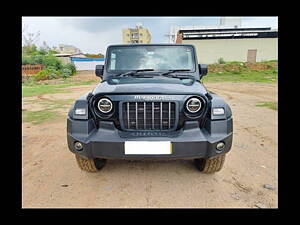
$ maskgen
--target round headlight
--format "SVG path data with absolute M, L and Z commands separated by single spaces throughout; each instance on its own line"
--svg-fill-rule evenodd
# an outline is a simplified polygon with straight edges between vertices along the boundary
M 104 113 L 108 113 L 112 110 L 113 106 L 111 101 L 110 100 L 106 98 L 103 98 L 99 100 L 98 104 L 98 108 L 100 111 L 100 112 Z
M 196 98 L 192 98 L 188 100 L 186 104 L 186 106 L 187 110 L 191 113 L 195 113 L 198 112 L 201 108 L 201 103 L 200 99 Z

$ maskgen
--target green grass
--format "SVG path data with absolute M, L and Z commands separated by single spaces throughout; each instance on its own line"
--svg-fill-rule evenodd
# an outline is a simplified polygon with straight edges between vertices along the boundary
M 41 110 L 37 111 L 22 111 L 22 121 L 25 122 L 29 122 L 35 125 L 58 118 L 61 118 L 62 116 L 61 114 L 55 111 L 57 109 L 70 108 L 71 104 L 74 103 L 74 99 L 61 99 L 63 100 L 47 101 L 48 100 L 42 101 L 38 100 L 38 104 L 39 103 L 45 106 L 45 108 Z
M 241 72 L 237 71 L 229 72 L 209 73 L 204 77 L 202 78 L 203 82 L 255 82 L 272 83 L 276 83 L 278 74 L 277 70 L 272 69 L 274 70 L 255 71 L 255 70 L 247 72 Z
M 266 107 L 274 110 L 278 110 L 278 103 L 276 102 L 264 102 L 255 106 L 264 107 Z
M 22 122 L 29 122 L 35 125 L 40 124 L 44 122 L 53 120 L 54 119 L 61 118 L 63 115 L 54 110 L 59 109 L 69 108 L 74 101 L 74 99 L 58 99 L 54 101 L 50 100 L 43 99 L 27 100 L 23 100 L 31 104 L 37 103 L 43 105 L 42 110 L 35 111 L 31 111 L 27 110 L 22 111 Z M 34 82 L 26 82 L 22 84 L 22 97 L 28 97 L 46 94 L 68 92 L 67 90 L 64 90 L 64 88 L 73 86 L 86 85 L 90 85 L 96 82 L 92 80 L 90 81 L 70 81 L 66 80 L 61 83 L 57 84 L 41 84 Z
M 254 82 L 273 83 L 277 83 L 278 71 L 278 62 L 275 60 L 271 61 L 258 62 L 253 64 L 242 62 L 233 61 L 231 62 L 227 62 L 224 64 L 210 64 L 208 67 L 208 75 L 202 78 L 204 82 Z
M 22 114 L 22 122 L 29 122 L 35 125 L 39 124 L 46 121 L 56 118 L 59 116 L 56 112 L 45 110 L 42 110 L 38 111 L 23 111 Z
M 73 99 L 59 99 L 61 100 L 49 101 L 45 100 L 40 102 L 43 106 L 44 105 L 46 110 L 53 110 L 55 109 L 68 108 L 72 106 L 70 105 L 76 101 Z
M 23 83 L 22 86 L 22 97 L 28 97 L 35 96 L 43 94 L 61 93 L 68 92 L 62 88 L 64 88 L 72 86 L 86 85 L 90 85 L 96 82 L 94 81 L 84 81 L 80 82 L 64 81 L 63 83 L 57 84 L 40 84 L 33 82 L 27 83 Z

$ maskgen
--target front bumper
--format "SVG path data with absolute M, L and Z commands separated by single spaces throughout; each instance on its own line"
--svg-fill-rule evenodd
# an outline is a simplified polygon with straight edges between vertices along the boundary
M 114 127 L 113 122 L 105 121 L 101 121 L 98 129 L 95 128 L 92 120 L 74 120 L 68 117 L 67 122 L 67 138 L 68 146 L 71 152 L 78 154 L 86 158 L 126 159 L 158 159 L 183 159 L 206 158 L 210 158 L 220 154 L 226 153 L 231 150 L 232 140 L 232 117 L 225 120 L 212 121 L 208 121 L 208 125 L 204 128 L 200 129 L 197 121 L 187 121 L 181 130 L 169 133 L 165 132 L 123 132 Z M 170 141 L 172 145 L 172 154 L 160 155 L 146 155 L 142 154 L 134 155 L 126 155 L 124 146 L 126 141 Z M 217 143 L 221 141 L 225 142 L 225 147 L 222 152 L 217 152 L 216 147 Z M 75 150 L 74 144 L 77 140 L 83 144 L 83 149 L 80 151 Z

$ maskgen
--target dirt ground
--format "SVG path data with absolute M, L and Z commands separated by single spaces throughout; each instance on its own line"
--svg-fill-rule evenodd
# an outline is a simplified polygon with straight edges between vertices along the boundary
M 262 107 L 256 107 L 259 103 L 269 101 L 277 101 L 277 84 L 231 83 L 209 83 L 205 86 L 210 90 L 222 96 L 230 105 L 232 109 L 234 122 L 234 133 L 232 149 L 227 155 L 223 169 L 217 173 L 211 175 L 199 173 L 191 160 L 160 161 L 140 161 L 108 160 L 106 166 L 97 173 L 87 173 L 80 170 L 77 166 L 74 155 L 67 149 L 66 130 L 66 119 L 68 107 L 60 109 L 56 112 L 61 115 L 53 120 L 37 125 L 29 123 L 22 124 L 22 208 L 62 208 L 66 207 L 71 208 L 109 208 L 114 207 L 143 208 L 229 208 L 238 208 L 242 207 L 257 208 L 278 208 L 278 173 L 277 111 Z M 69 93 L 46 94 L 38 97 L 23 98 L 23 107 L 32 110 L 37 110 L 42 107 L 38 100 L 51 101 L 66 99 L 75 99 L 92 89 L 95 85 L 69 87 Z M 265 188 L 264 185 L 271 185 L 271 189 Z

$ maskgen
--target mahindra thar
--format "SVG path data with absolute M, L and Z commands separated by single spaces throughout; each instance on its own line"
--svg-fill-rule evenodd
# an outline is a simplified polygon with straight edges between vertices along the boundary
M 220 171 L 224 163 L 226 153 L 230 151 L 232 143 L 233 131 L 232 113 L 228 104 L 220 97 L 214 93 L 207 90 L 200 79 L 207 74 L 207 65 L 198 63 L 195 49 L 193 45 L 181 44 L 130 44 L 128 45 L 112 45 L 108 47 L 104 65 L 97 65 L 95 72 L 101 79 L 100 83 L 90 92 L 77 99 L 69 111 L 67 121 L 67 141 L 69 150 L 74 153 L 78 165 L 83 171 L 95 172 L 101 169 L 105 164 L 107 159 L 188 159 L 193 160 L 197 169 L 206 174 Z

